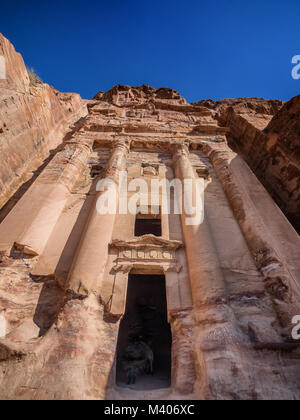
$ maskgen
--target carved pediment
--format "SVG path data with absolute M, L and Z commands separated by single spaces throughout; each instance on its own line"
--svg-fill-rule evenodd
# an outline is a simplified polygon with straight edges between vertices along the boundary
M 174 251 L 183 246 L 183 242 L 175 240 L 170 240 L 155 236 L 151 234 L 148 234 L 126 241 L 116 239 L 111 242 L 110 247 L 119 249 L 124 249 L 149 250 L 157 248 Z
M 116 249 L 118 253 L 115 263 L 114 271 L 120 271 L 127 272 L 137 264 L 144 267 L 152 267 L 158 266 L 164 269 L 165 271 L 172 270 L 179 272 L 182 266 L 177 264 L 176 253 L 177 249 L 183 246 L 182 241 L 164 239 L 160 237 L 157 237 L 151 234 L 148 234 L 143 236 L 126 241 L 120 240 L 113 240 L 109 247 Z

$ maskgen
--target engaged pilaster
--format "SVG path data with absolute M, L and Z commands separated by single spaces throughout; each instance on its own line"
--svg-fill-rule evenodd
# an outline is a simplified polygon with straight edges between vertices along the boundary
M 15 242 L 16 247 L 23 252 L 30 255 L 40 255 L 43 251 L 63 210 L 72 189 L 87 165 L 88 160 L 92 150 L 92 143 L 88 141 L 84 142 L 74 142 L 66 144 L 63 150 L 56 154 L 53 160 L 48 165 L 1 225 L 0 230 L 0 237 L 5 239 L 7 246 L 12 246 Z
M 104 193 L 109 196 L 111 194 L 116 195 L 116 210 L 118 206 L 118 187 L 120 171 L 126 171 L 126 160 L 129 150 L 129 146 L 128 142 L 119 140 L 114 143 L 108 163 L 106 167 L 104 178 L 113 181 L 107 184 L 107 189 L 105 192 L 101 191 L 97 193 L 86 224 L 70 273 L 68 281 L 68 291 L 77 295 L 86 296 L 91 292 L 94 286 L 100 286 L 107 262 L 108 254 L 108 248 L 111 241 L 115 220 L 116 212 L 109 212 L 101 215 L 97 209 L 97 202 Z
M 224 297 L 225 291 L 224 279 L 218 264 L 218 259 L 207 221 L 204 214 L 204 219 L 200 225 L 187 223 L 190 215 L 186 213 L 184 202 L 182 208 L 182 226 L 185 242 L 193 300 L 195 309 L 200 308 L 204 303 L 216 302 Z M 196 180 L 195 173 L 189 158 L 189 150 L 187 144 L 174 144 L 172 148 L 174 167 L 176 177 L 181 180 L 183 186 L 185 180 L 191 180 L 193 195 L 197 194 L 197 190 L 195 186 Z M 183 198 L 188 192 L 183 188 L 184 191 Z
M 238 347 L 241 337 L 234 315 L 226 300 L 226 286 L 223 274 L 220 267 L 219 259 L 207 219 L 204 214 L 204 219 L 200 225 L 190 225 L 186 222 L 189 215 L 182 211 L 182 225 L 185 243 L 194 306 L 195 326 L 192 341 L 194 347 L 193 352 L 196 357 L 195 363 L 196 373 L 204 399 L 214 399 L 218 398 L 218 382 L 214 379 L 217 377 L 221 384 L 227 383 L 227 392 L 233 392 L 235 380 L 239 380 L 240 388 L 249 389 L 251 380 L 250 375 L 245 374 L 243 367 L 243 361 L 239 354 Z M 195 181 L 195 174 L 189 158 L 189 151 L 187 145 L 174 145 L 173 150 L 173 158 L 176 176 L 183 182 L 186 178 Z M 175 380 L 178 389 L 182 389 L 182 382 L 180 377 Z M 235 366 L 236 372 L 232 371 L 231 366 Z M 221 366 L 218 360 L 223 360 Z M 179 358 L 178 363 L 183 363 Z

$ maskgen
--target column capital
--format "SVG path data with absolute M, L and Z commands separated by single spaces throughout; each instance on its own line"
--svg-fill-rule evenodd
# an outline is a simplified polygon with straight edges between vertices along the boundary
M 131 141 L 132 140 L 124 139 L 117 139 L 112 142 L 112 151 L 114 151 L 116 149 L 122 149 L 128 153 L 130 149 Z
M 163 270 L 165 274 L 170 273 L 176 273 L 178 274 L 182 269 L 182 265 L 180 264 L 176 264 L 172 263 L 174 264 L 167 264 L 163 265 Z
M 74 140 L 67 141 L 65 144 L 66 148 L 68 146 L 74 146 L 79 149 L 85 149 L 89 151 L 92 151 L 93 149 L 93 140 L 87 139 L 72 139 Z
M 111 177 L 117 185 L 119 182 L 119 172 L 126 170 L 126 161 L 130 148 L 130 142 L 126 139 L 116 139 L 112 144 L 110 157 L 106 167 L 105 173 L 105 177 Z
M 189 148 L 190 142 L 186 141 L 182 142 L 184 143 L 171 143 L 170 148 L 173 155 L 173 157 L 178 156 L 183 156 L 188 157 L 189 155 Z

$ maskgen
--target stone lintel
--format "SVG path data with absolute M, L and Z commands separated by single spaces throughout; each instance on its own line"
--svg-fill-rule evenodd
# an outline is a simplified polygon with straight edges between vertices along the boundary
M 218 143 L 225 144 L 226 142 L 226 137 L 222 135 L 215 136 L 209 135 L 210 136 L 201 135 L 203 136 L 180 135 L 176 135 L 172 137 L 149 138 L 149 136 L 134 136 L 134 139 L 130 140 L 132 136 L 127 135 L 125 136 L 114 136 L 110 138 L 106 136 L 102 138 L 98 136 L 94 138 L 94 148 L 111 149 L 113 142 L 117 139 L 124 139 L 131 142 L 130 150 L 142 150 L 163 151 L 168 152 L 172 144 L 176 143 L 181 144 L 187 141 L 191 150 L 196 151 L 201 151 L 203 144 L 214 144 Z
M 111 242 L 110 247 L 112 248 L 125 249 L 129 248 L 130 249 L 150 249 L 159 248 L 169 250 L 176 250 L 184 245 L 181 241 L 164 239 L 164 238 L 157 237 L 151 234 L 147 234 L 135 239 L 130 240 L 126 241 L 116 239 Z

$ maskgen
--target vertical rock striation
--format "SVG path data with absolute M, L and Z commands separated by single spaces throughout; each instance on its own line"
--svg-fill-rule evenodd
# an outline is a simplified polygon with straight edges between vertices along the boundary
M 8 78 L 0 83 L 0 204 L 3 221 L 0 225 L 0 399 L 96 400 L 103 399 L 199 399 L 204 400 L 275 399 L 300 399 L 299 342 L 291 337 L 292 317 L 300 312 L 300 240 L 298 234 L 274 202 L 273 197 L 296 227 L 299 214 L 299 97 L 284 105 L 281 101 L 265 101 L 257 98 L 189 103 L 176 91 L 168 88 L 157 89 L 144 85 L 137 87 L 118 85 L 106 92 L 99 92 L 91 101 L 83 101 L 76 94 L 62 94 L 42 83 L 31 85 L 22 58 L 5 38 L 0 36 L 0 53 L 6 57 Z M 160 361 L 154 351 L 154 378 L 146 378 L 148 389 L 139 389 L 140 380 L 129 388 L 116 383 L 118 335 L 126 304 L 136 298 L 126 294 L 131 273 L 142 283 L 144 275 L 165 278 L 167 319 L 172 333 L 171 385 L 166 388 L 153 387 L 160 379 L 155 370 Z M 167 214 L 161 208 L 146 221 L 160 221 L 160 236 L 150 231 L 141 236 L 135 235 L 136 215 L 122 210 L 100 216 L 95 205 L 105 193 L 96 189 L 99 179 L 109 178 L 108 196 L 113 196 L 116 187 L 116 203 L 124 203 L 125 193 L 119 188 L 120 172 L 129 181 L 142 179 L 148 187 L 154 182 L 190 179 L 194 190 L 197 182 L 205 188 L 205 217 L 201 225 L 188 225 L 189 212 Z M 147 291 L 136 304 L 148 310 L 147 325 L 157 349 L 163 341 L 157 325 L 162 325 L 151 283 Z M 169 193 L 163 188 L 155 192 L 155 200 L 161 200 Z M 176 192 L 170 192 L 171 202 L 176 203 Z M 131 188 L 127 198 L 131 200 L 136 192 Z
M 234 150 L 241 155 L 281 209 L 299 234 L 300 230 L 300 124 L 300 96 L 297 96 L 285 104 L 281 101 L 265 100 L 254 98 L 228 99 L 217 102 L 209 101 L 202 101 L 198 104 L 204 104 L 214 110 L 216 118 L 222 126 L 230 127 L 229 143 Z
M 86 104 L 78 94 L 68 93 L 61 93 L 48 85 L 43 83 L 31 84 L 22 56 L 16 52 L 13 45 L 0 33 L 0 55 L 4 57 L 6 65 L 6 79 L 0 79 L 0 153 L 1 157 L 0 174 L 0 208 L 4 205 L 22 184 L 30 179 L 33 172 L 40 166 L 51 150 L 55 149 L 59 146 L 70 126 L 86 114 Z

